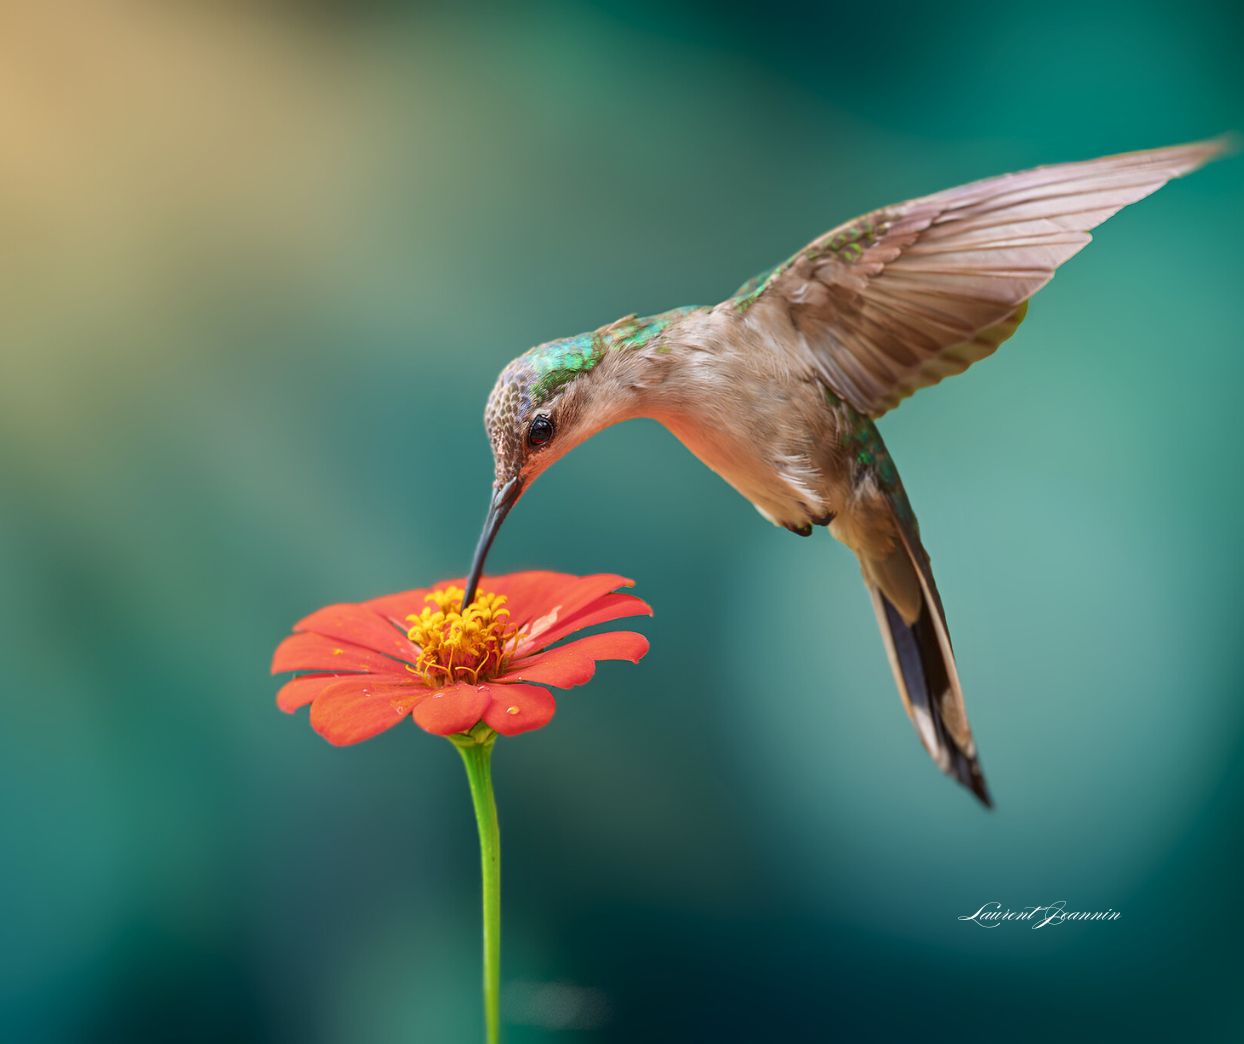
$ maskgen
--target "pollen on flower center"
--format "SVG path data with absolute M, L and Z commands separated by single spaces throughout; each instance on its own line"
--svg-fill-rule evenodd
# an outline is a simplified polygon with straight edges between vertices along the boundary
M 506 597 L 486 592 L 478 592 L 473 602 L 461 612 L 464 590 L 454 585 L 431 592 L 425 600 L 431 604 L 420 612 L 405 617 L 409 624 L 408 637 L 420 650 L 416 663 L 410 669 L 431 686 L 440 686 L 464 681 L 472 684 L 500 673 L 518 640 L 519 629 L 510 626 Z

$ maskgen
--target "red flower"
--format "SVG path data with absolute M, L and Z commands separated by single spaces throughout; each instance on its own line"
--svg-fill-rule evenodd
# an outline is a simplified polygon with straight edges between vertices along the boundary
M 461 614 L 462 579 L 357 603 L 330 605 L 299 621 L 274 654 L 272 673 L 303 672 L 285 684 L 277 694 L 277 705 L 288 714 L 309 703 L 311 726 L 334 745 L 348 745 L 370 738 L 411 716 L 426 731 L 443 736 L 467 731 L 481 721 L 498 733 L 512 735 L 544 726 L 554 716 L 555 700 L 544 684 L 566 689 L 589 681 L 599 659 L 639 661 L 648 650 L 648 640 L 636 632 L 618 631 L 591 635 L 557 647 L 553 644 L 582 629 L 624 617 L 653 612 L 640 598 L 615 591 L 634 582 L 609 573 L 583 577 L 551 572 L 523 572 L 484 580 L 474 602 Z

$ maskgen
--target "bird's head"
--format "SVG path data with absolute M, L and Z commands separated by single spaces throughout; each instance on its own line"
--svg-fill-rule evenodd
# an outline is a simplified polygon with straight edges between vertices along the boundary
M 614 419 L 608 403 L 610 382 L 586 378 L 603 358 L 606 348 L 597 336 L 587 334 L 537 346 L 511 362 L 501 373 L 489 397 L 484 418 L 494 460 L 495 473 L 491 501 L 466 586 L 464 605 L 472 598 L 488 551 L 507 513 L 536 478 L 554 462 Z

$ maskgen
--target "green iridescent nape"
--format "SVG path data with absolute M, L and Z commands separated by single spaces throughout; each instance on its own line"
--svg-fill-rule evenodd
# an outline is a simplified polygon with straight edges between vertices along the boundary
M 582 374 L 591 370 L 611 351 L 637 349 L 648 345 L 678 319 L 694 310 L 696 306 L 683 306 L 656 315 L 644 317 L 630 316 L 595 331 L 553 341 L 532 348 L 518 360 L 530 381 L 528 388 L 531 406 L 539 406 L 561 388 Z

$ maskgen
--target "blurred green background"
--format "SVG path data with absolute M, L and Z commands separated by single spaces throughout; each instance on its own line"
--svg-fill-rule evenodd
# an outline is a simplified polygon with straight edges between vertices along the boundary
M 293 620 L 324 603 L 369 597 L 464 571 L 492 478 L 480 412 L 498 368 L 530 344 L 678 304 L 716 301 L 829 226 L 872 207 L 1012 168 L 1178 142 L 1244 127 L 1239 5 L 1162 2 L 734 7 L 634 3 L 525 5 L 521 13 L 390 3 L 67 3 L 5 4 L 0 45 L 0 345 L 0 618 L 8 666 L 0 723 L 0 1038 L 6 1041 L 277 1040 L 328 1042 L 478 1040 L 477 853 L 465 781 L 451 746 L 408 726 L 342 751 L 274 709 L 269 654 Z M 805 542 L 772 527 L 653 423 L 607 430 L 543 478 L 505 527 L 491 567 L 626 572 L 657 608 L 648 661 L 607 667 L 543 731 L 499 744 L 495 766 L 505 843 L 505 999 L 509 1041 L 962 1040 L 1238 1039 L 1244 1009 L 1233 907 L 1244 817 L 1240 381 L 1244 165 L 1235 158 L 1173 185 L 1114 219 L 1035 301 L 1027 324 L 997 357 L 911 401 L 883 423 L 933 554 L 997 811 L 988 815 L 930 765 L 902 712 L 853 558 L 825 536 Z M 1122 910 L 1118 922 L 985 931 L 955 919 L 990 901 Z

